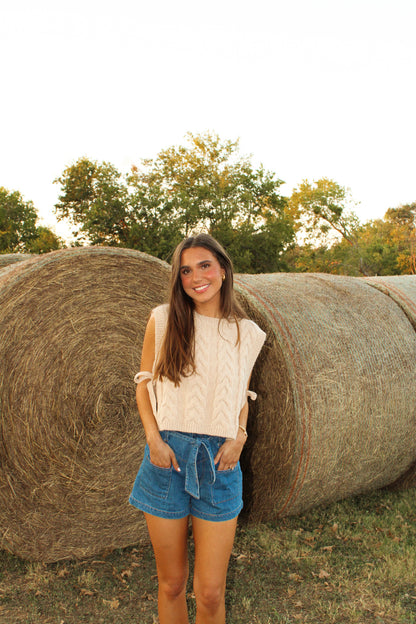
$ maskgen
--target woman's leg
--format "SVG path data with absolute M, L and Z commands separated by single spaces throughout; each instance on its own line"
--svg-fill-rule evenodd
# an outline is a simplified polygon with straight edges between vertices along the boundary
M 197 609 L 196 624 L 225 624 L 225 594 L 227 570 L 234 540 L 237 523 L 237 518 L 222 522 L 211 522 L 192 517 L 193 534 L 195 545 L 195 558 L 194 587 Z
M 178 519 L 166 519 L 153 516 L 145 513 L 149 533 L 155 555 L 158 577 L 158 608 L 160 624 L 187 624 L 188 620 L 186 600 L 186 585 L 189 571 L 188 564 L 187 544 L 188 532 L 188 518 Z

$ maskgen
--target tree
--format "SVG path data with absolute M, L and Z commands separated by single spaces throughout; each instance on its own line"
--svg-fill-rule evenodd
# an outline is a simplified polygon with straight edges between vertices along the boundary
M 357 267 L 365 267 L 366 275 L 395 275 L 416 272 L 415 259 L 415 237 L 416 231 L 415 226 L 416 204 L 410 204 L 396 208 L 392 208 L 387 211 L 383 219 L 372 220 L 359 227 L 355 232 L 354 245 L 347 245 L 344 240 L 333 247 L 332 253 L 338 260 L 343 272 L 353 275 L 358 275 Z
M 397 208 L 390 209 L 386 212 L 385 219 L 391 226 L 391 239 L 396 244 L 398 249 L 397 258 L 397 267 L 401 274 L 416 274 L 416 201 L 415 203 L 402 205 Z
M 20 193 L 16 191 L 9 191 L 3 187 L 0 187 L 0 253 L 14 253 L 27 251 L 27 247 L 36 237 L 36 226 L 37 214 L 32 201 L 24 201 Z
M 87 241 L 93 244 L 120 245 L 126 246 L 130 222 L 128 212 L 127 189 L 121 175 L 111 163 L 91 161 L 86 158 L 80 158 L 76 163 L 66 168 L 60 178 L 56 179 L 53 183 L 59 183 L 63 189 L 59 197 L 59 201 L 55 206 L 55 212 L 59 220 L 66 218 L 75 226 L 80 226 L 78 231 L 73 232 L 76 242 L 83 242 Z
M 359 276 L 363 271 L 364 266 L 366 275 L 395 275 L 407 273 L 415 273 L 415 213 L 416 203 L 388 210 L 384 218 L 370 221 L 362 225 L 354 231 L 354 240 L 352 244 L 344 238 L 330 246 L 314 246 L 309 244 L 298 247 L 292 252 L 288 259 L 290 266 L 297 271 L 320 271 L 346 275 Z
M 36 238 L 31 241 L 27 246 L 27 252 L 35 254 L 41 254 L 56 250 L 61 248 L 64 246 L 62 241 L 53 231 L 48 228 L 44 226 L 38 226 L 36 229 Z
M 359 225 L 358 216 L 351 210 L 354 203 L 348 189 L 327 178 L 322 178 L 312 183 L 305 180 L 294 190 L 289 202 L 289 207 L 296 224 L 296 230 L 305 241 L 323 244 L 343 238 L 351 244 L 354 244 L 354 234 Z
M 366 248 L 358 243 L 363 234 L 362 226 L 352 208 L 355 204 L 348 189 L 327 178 L 322 178 L 312 184 L 305 179 L 293 192 L 289 202 L 289 209 L 294 219 L 298 238 L 311 247 L 320 247 L 320 260 L 330 264 L 332 272 L 353 275 L 370 275 L 374 272 L 368 263 L 369 257 Z M 314 255 L 309 249 L 308 253 L 311 259 Z
M 337 246 L 330 247 L 323 245 L 318 246 L 308 243 L 301 245 L 295 245 L 286 252 L 285 257 L 289 271 L 304 273 L 319 272 L 336 274 L 340 273 L 345 274 L 341 269 L 338 261 L 334 257 L 334 248 Z
M 283 253 L 294 237 L 293 222 L 287 210 L 287 200 L 278 193 L 281 181 L 262 167 L 254 168 L 249 159 L 238 155 L 238 141 L 223 141 L 215 134 L 194 135 L 188 132 L 187 144 L 162 150 L 155 159 L 142 160 L 139 166 L 134 166 L 125 178 L 109 163 L 98 163 L 84 158 L 65 170 L 57 181 L 63 188 L 55 209 L 60 218 L 70 218 L 73 224 L 79 226 L 78 240 L 88 240 L 92 243 L 119 245 L 136 248 L 168 261 L 176 244 L 185 236 L 197 231 L 206 231 L 219 239 L 235 258 L 235 269 L 249 271 L 277 271 L 284 267 Z
M 187 145 L 162 150 L 154 160 L 144 160 L 140 169 L 135 166 L 128 181 L 133 190 L 131 199 L 136 222 L 141 224 L 141 235 L 149 248 L 157 241 L 160 249 L 160 240 L 165 242 L 164 250 L 169 254 L 180 239 L 196 231 L 207 231 L 215 237 L 228 249 L 234 260 L 236 270 L 250 272 L 282 270 L 282 253 L 294 238 L 293 224 L 286 209 L 287 201 L 278 193 L 282 182 L 262 167 L 255 169 L 248 158 L 241 157 L 238 152 L 238 141 L 223 141 L 215 134 L 194 135 L 187 133 Z
M 36 226 L 38 216 L 32 201 L 24 201 L 21 195 L 18 191 L 9 191 L 3 187 L 0 187 L 0 253 L 45 253 L 59 248 L 63 246 L 62 241 L 48 228 L 44 226 Z

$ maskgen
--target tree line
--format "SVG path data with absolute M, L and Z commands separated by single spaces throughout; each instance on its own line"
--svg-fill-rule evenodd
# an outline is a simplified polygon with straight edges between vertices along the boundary
M 287 271 L 302 272 L 324 272 L 358 276 L 416 273 L 416 202 L 389 209 L 383 218 L 361 223 L 355 211 L 356 205 L 348 189 L 327 178 L 311 182 L 305 180 L 296 187 L 289 198 L 279 191 L 283 181 L 262 166 L 255 167 L 251 158 L 240 154 L 238 141 L 224 141 L 216 134 L 188 134 L 184 145 L 164 149 L 153 159 L 145 159 L 124 175 L 110 163 L 93 161 L 84 157 L 66 168 L 55 182 L 60 188 L 59 198 L 54 210 L 58 220 L 66 220 L 73 229 L 73 245 L 108 245 L 137 249 L 168 261 L 176 245 L 183 237 L 199 231 L 209 232 L 223 244 L 233 259 L 236 271 L 250 273 Z M 49 228 L 36 225 L 37 214 L 32 202 L 25 202 L 19 193 L 0 188 L 0 253 L 43 253 L 65 245 Z

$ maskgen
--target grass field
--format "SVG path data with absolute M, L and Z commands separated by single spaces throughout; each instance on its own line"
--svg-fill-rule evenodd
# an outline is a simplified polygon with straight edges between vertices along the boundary
M 255 525 L 240 523 L 230 566 L 227 593 L 227 624 L 344 624 L 383 624 L 416 623 L 416 489 L 400 493 L 380 492 L 344 501 L 278 522 Z M 151 548 L 146 540 L 133 547 L 108 553 L 83 561 L 74 561 L 45 565 L 25 562 L 0 550 L 0 624 L 153 624 L 157 622 L 157 580 Z M 191 584 L 188 593 L 190 621 L 194 620 L 194 602 Z M 190 545 L 190 558 L 192 562 L 193 552 Z

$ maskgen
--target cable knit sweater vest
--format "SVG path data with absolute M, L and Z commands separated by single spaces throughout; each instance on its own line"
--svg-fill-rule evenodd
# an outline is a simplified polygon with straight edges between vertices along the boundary
M 251 320 L 243 319 L 239 321 L 240 341 L 237 345 L 237 328 L 235 322 L 204 316 L 194 312 L 195 334 L 195 358 L 196 372 L 188 377 L 183 377 L 178 388 L 168 380 L 158 381 L 154 384 L 156 395 L 156 419 L 160 430 L 170 430 L 235 438 L 238 432 L 239 414 L 247 398 L 247 387 L 253 366 L 267 335 Z M 164 304 L 154 309 L 152 313 L 155 319 L 155 362 L 157 360 L 166 328 L 168 312 L 168 305 Z

